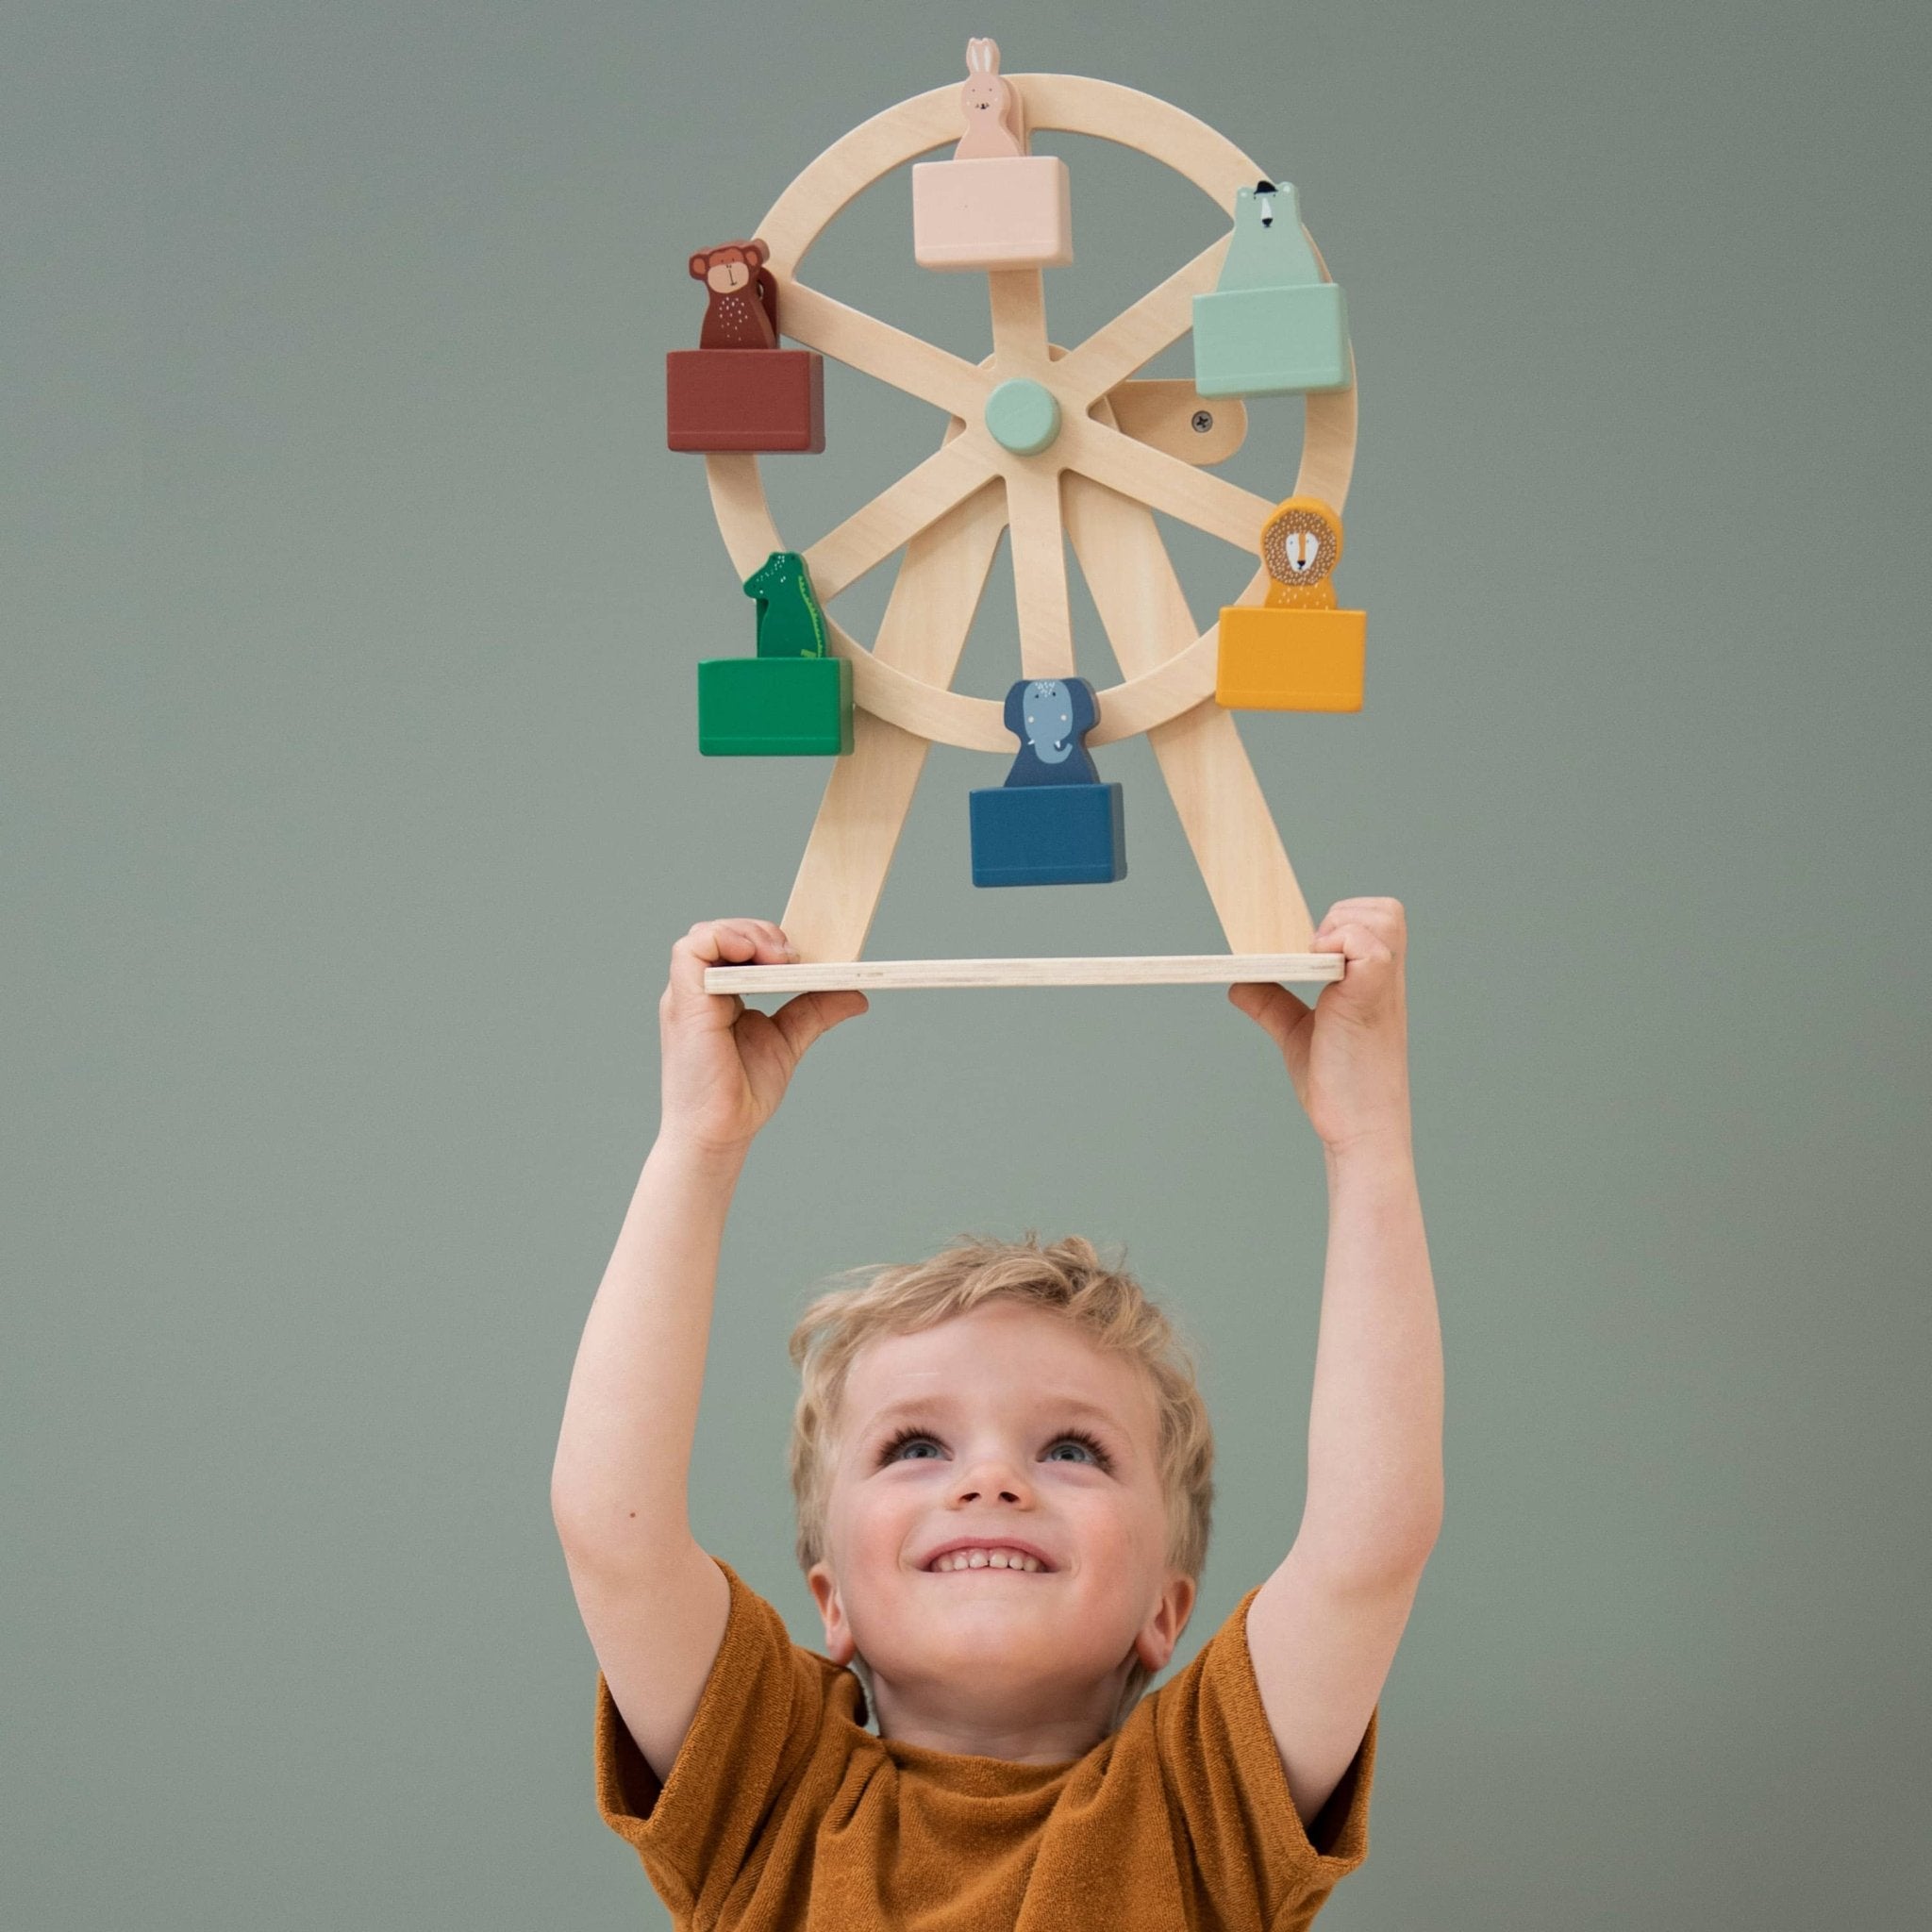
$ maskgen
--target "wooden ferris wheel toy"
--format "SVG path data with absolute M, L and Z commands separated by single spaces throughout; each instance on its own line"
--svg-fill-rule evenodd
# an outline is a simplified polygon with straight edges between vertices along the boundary
M 719 530 L 758 616 L 756 655 L 699 664 L 700 749 L 709 755 L 830 755 L 832 771 L 783 919 L 798 965 L 709 968 L 707 990 L 781 992 L 817 988 L 1335 979 L 1341 959 L 1313 953 L 1307 907 L 1237 731 L 1234 709 L 1359 710 L 1365 618 L 1338 607 L 1333 580 L 1356 444 L 1357 398 L 1344 301 L 1302 225 L 1296 193 L 1203 122 L 1157 98 L 1095 77 L 1001 74 L 992 42 L 972 42 L 968 80 L 906 100 L 845 134 L 791 183 L 748 238 L 691 256 L 708 303 L 699 347 L 667 357 L 669 446 L 703 452 Z M 1226 954 L 1177 957 L 868 961 L 859 957 L 929 743 L 1003 755 L 1006 781 L 972 791 L 969 819 L 975 885 L 1100 884 L 1124 875 L 1124 807 L 1091 754 L 1142 732 L 1150 741 L 1230 948 Z M 1232 217 L 1234 228 L 1074 348 L 1049 341 L 1041 271 L 1074 259 L 1067 164 L 1026 149 L 1040 127 L 1093 136 L 1142 152 L 1189 178 Z M 924 266 L 987 275 L 992 354 L 977 365 L 837 301 L 798 278 L 807 253 L 841 208 L 887 174 L 953 142 L 953 156 L 913 166 L 914 256 Z M 824 447 L 824 355 L 933 405 L 945 419 L 935 453 L 803 550 L 780 538 L 765 499 L 758 455 Z M 1022 663 L 1003 699 L 954 692 L 953 678 L 1003 530 L 1010 535 Z M 1300 471 L 1284 501 L 1271 502 L 1211 474 L 1244 440 L 1244 395 L 1297 395 L 1307 410 Z M 1259 557 L 1254 579 L 1210 629 L 1198 631 L 1156 527 L 1158 510 Z M 1097 691 L 1075 671 L 1065 561 L 1071 542 L 1124 679 Z M 869 649 L 826 614 L 846 587 L 903 550 L 888 608 Z M 1135 380 L 1135 372 L 1192 329 L 1195 381 Z

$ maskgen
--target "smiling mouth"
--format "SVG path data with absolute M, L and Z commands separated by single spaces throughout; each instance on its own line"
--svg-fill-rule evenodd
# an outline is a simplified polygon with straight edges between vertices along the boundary
M 1046 1565 L 1033 1556 L 1014 1550 L 974 1548 L 945 1553 L 924 1567 L 925 1574 L 960 1574 L 968 1572 L 1010 1574 L 1050 1574 Z

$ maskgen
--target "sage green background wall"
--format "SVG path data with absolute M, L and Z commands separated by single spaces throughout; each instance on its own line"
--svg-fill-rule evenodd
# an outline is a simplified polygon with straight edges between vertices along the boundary
M 1301 189 L 1347 292 L 1364 382 L 1344 590 L 1374 614 L 1369 707 L 1357 720 L 1251 718 L 1242 727 L 1316 908 L 1384 891 L 1407 901 L 1420 1158 L 1450 1364 L 1448 1522 L 1386 1695 L 1372 1856 L 1324 1925 L 1451 1928 L 1903 1926 L 1927 1908 L 1927 448 L 1925 79 L 1932 23 L 1923 7 L 1365 0 L 1344 7 L 426 5 L 426 0 L 29 8 L 12 16 L 0 118 L 8 155 L 6 1781 L 0 1919 L 21 1928 L 580 1927 L 663 1923 L 629 1853 L 598 1824 L 589 1782 L 592 1672 L 546 1514 L 554 1430 L 581 1320 L 655 1124 L 655 1002 L 670 941 L 696 916 L 777 914 L 824 776 L 822 763 L 701 761 L 692 660 L 751 646 L 696 464 L 662 450 L 660 358 L 695 337 L 687 248 L 740 232 L 839 133 L 960 71 L 968 32 L 995 34 L 1010 66 L 1099 74 L 1208 118 Z M 1321 1160 L 1264 1041 L 1214 991 L 894 996 L 824 1044 L 753 1160 L 729 1240 L 698 1449 L 695 1521 L 816 1641 L 791 1561 L 784 1339 L 813 1279 L 839 1265 L 925 1253 L 962 1228 L 1121 1239 L 1204 1354 L 1221 1446 L 1219 1535 L 1186 1657 L 1284 1552 L 1298 1518 L 1324 1217 Z M 966 882 L 965 792 L 991 761 L 942 750 L 927 771 L 873 938 L 877 955 L 1164 950 L 1217 945 L 1208 906 L 1143 741 L 1102 754 L 1128 789 L 1132 875 L 1112 891 L 976 894 Z M 1078 260 L 1049 279 L 1060 340 L 1075 340 L 1213 237 L 1217 218 L 1155 165 L 1073 140 Z M 878 188 L 825 238 L 812 279 L 974 356 L 987 348 L 982 287 L 912 267 L 904 178 Z M 830 448 L 769 466 L 781 529 L 806 541 L 903 472 L 939 425 L 924 408 L 833 371 Z M 1272 494 L 1291 478 L 1297 411 L 1260 404 L 1231 475 Z M 1010 579 L 1002 563 L 961 682 L 996 692 L 1013 672 Z M 1205 614 L 1241 570 L 1226 550 L 1180 537 L 1174 552 Z

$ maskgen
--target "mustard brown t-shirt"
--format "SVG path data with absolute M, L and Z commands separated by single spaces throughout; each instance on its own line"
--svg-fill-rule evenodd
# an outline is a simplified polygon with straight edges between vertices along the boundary
M 1075 1760 L 1032 1765 L 879 1738 L 862 1726 L 863 1690 L 855 1673 L 792 1642 L 777 1610 L 716 1557 L 730 1586 L 729 1615 L 720 1650 L 669 1778 L 660 1783 L 631 1738 L 599 1673 L 595 1731 L 597 1796 L 604 1822 L 632 1844 L 681 1932 L 1302 1932 L 1341 1878 L 1363 1862 L 1379 1708 L 1373 1714 L 1356 1757 L 1309 1833 L 1300 1824 L 1265 1713 L 1244 1634 L 1251 1590 L 1187 1667 L 1141 1701 L 1120 1728 Z

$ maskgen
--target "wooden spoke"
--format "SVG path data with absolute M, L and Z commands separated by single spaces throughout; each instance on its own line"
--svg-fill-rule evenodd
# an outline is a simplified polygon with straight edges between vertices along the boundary
M 989 385 L 987 375 L 967 361 L 795 281 L 784 288 L 780 310 L 783 335 L 970 422 L 979 420 Z
M 705 463 L 714 513 L 733 566 L 741 581 L 753 574 L 774 551 L 787 548 L 771 517 L 756 456 L 743 454 L 707 455 Z
M 1014 375 L 1040 370 L 1049 358 L 1041 270 L 1029 269 L 988 273 L 994 358 L 1002 381 Z
M 1056 451 L 1069 467 L 1150 507 L 1167 512 L 1249 553 L 1257 554 L 1262 525 L 1274 503 L 1129 437 L 1089 416 L 1064 420 Z
M 926 737 L 902 729 L 861 707 L 856 715 L 853 754 L 836 759 L 783 919 L 784 929 L 804 961 L 854 960 L 864 943 L 927 750 Z M 941 692 L 951 684 L 1005 524 L 1005 491 L 990 483 L 910 540 L 873 649 L 872 661 Z
M 1058 475 L 1047 465 L 1017 463 L 1008 470 L 1007 483 L 1023 675 L 1030 679 L 1072 676 L 1074 670 Z
M 958 81 L 901 101 L 851 129 L 823 152 L 787 187 L 751 232 L 764 238 L 772 249 L 771 266 L 782 282 L 792 276 L 827 225 L 855 198 L 891 171 L 945 142 L 957 142 L 960 133 Z
M 993 473 L 985 446 L 976 439 L 960 436 L 948 440 L 941 448 L 840 525 L 805 553 L 814 590 L 822 603 L 829 601 L 981 487 Z
M 1231 238 L 1224 235 L 1069 353 L 1058 370 L 1080 413 L 1191 328 L 1193 295 L 1213 290 Z
M 1241 741 L 1233 715 L 1209 700 L 1147 732 L 1232 952 L 1307 952 L 1314 930 L 1305 900 Z M 1129 678 L 1147 673 L 1194 644 L 1196 630 L 1150 510 L 1083 476 L 1070 475 L 1065 483 L 1070 538 L 1122 671 Z
M 854 702 L 860 708 L 924 740 L 984 752 L 1009 752 L 1013 741 L 1004 726 L 1001 703 L 934 687 L 858 645 L 828 614 L 827 627 L 834 651 L 854 660 Z M 1218 634 L 1211 626 L 1187 652 L 1146 674 L 1100 692 L 1102 718 L 1088 741 L 1096 746 L 1143 732 L 1212 695 Z M 751 574 L 774 549 L 786 547 L 770 518 L 755 458 L 717 455 L 707 459 L 714 508 L 732 561 L 741 578 Z M 1258 602 L 1265 589 L 1265 574 L 1258 571 L 1238 602 Z M 981 488 L 995 500 L 1004 517 L 1006 490 L 991 482 Z
M 967 749 L 997 753 L 1012 749 L 998 702 L 932 687 L 858 645 L 828 613 L 827 627 L 834 651 L 853 660 L 855 705 L 921 738 Z M 1211 626 L 1187 652 L 1142 675 L 1100 692 L 1102 719 L 1088 741 L 1094 747 L 1148 730 L 1212 694 L 1218 634 Z M 771 519 L 755 457 L 715 456 L 706 458 L 714 509 L 731 560 L 741 579 L 757 569 L 773 550 L 787 547 Z M 1257 572 L 1238 602 L 1258 602 L 1265 589 L 1265 574 Z M 1004 506 L 1005 488 L 991 483 L 982 487 Z
M 854 661 L 854 708 L 867 710 L 928 741 L 948 743 L 968 750 L 1012 754 L 1015 742 L 1004 724 L 1001 703 L 936 688 L 876 658 L 826 615 L 826 626 L 833 652 Z
M 1355 385 L 1355 365 L 1352 346 L 1350 350 L 1350 387 L 1343 391 L 1313 393 L 1307 397 L 1303 452 L 1293 494 L 1316 496 L 1339 511 L 1344 508 L 1350 487 L 1357 435 L 1357 393 Z
M 1218 629 L 1211 630 L 1183 652 L 1137 677 L 1095 694 L 1102 714 L 1098 724 L 1087 737 L 1090 747 L 1097 747 L 1151 732 L 1155 727 L 1212 697 L 1216 687 L 1218 663 Z

